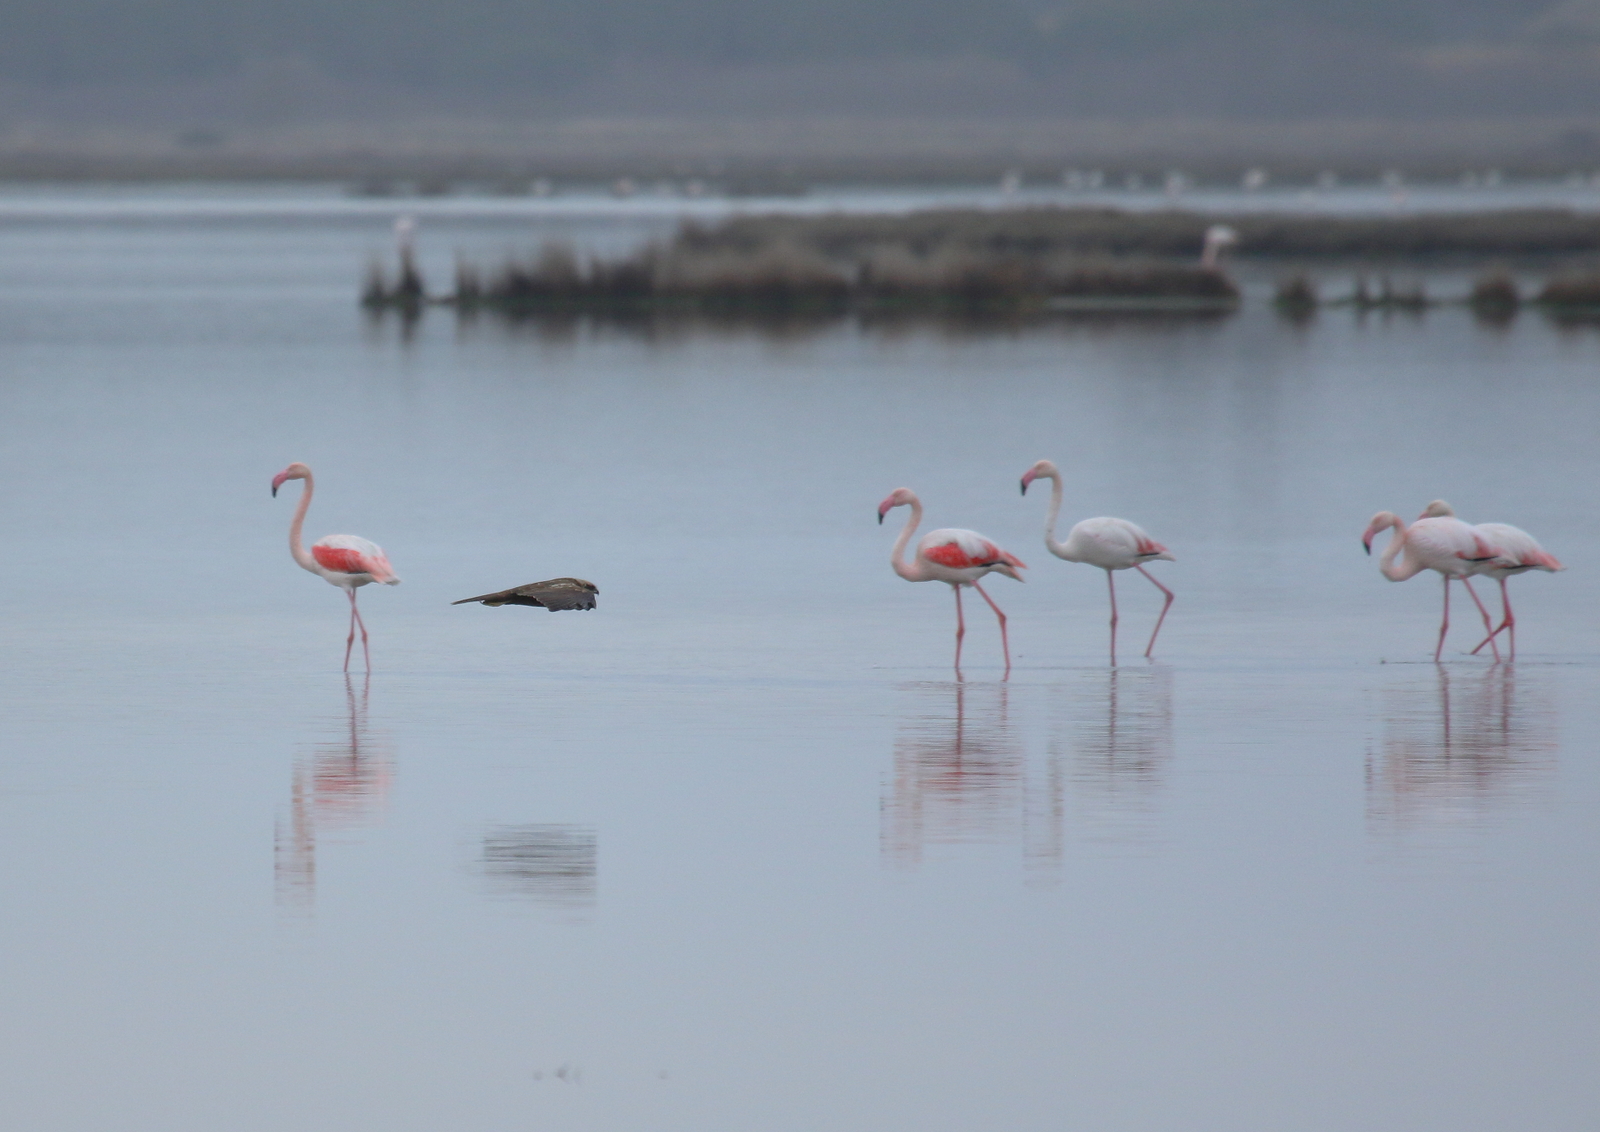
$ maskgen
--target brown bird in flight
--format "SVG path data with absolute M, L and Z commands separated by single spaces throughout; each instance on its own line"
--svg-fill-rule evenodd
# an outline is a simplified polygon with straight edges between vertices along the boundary
M 596 607 L 597 586 L 590 581 L 569 577 L 563 577 L 528 584 L 503 591 L 459 600 L 451 604 L 480 603 L 486 606 L 519 605 L 544 608 L 551 611 L 576 610 L 590 610 Z

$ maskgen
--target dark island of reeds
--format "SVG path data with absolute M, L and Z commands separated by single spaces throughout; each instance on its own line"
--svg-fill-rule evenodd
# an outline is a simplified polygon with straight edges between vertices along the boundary
M 1178 211 L 1130 212 L 1113 209 L 1046 207 L 1004 210 L 930 210 L 903 215 L 738 216 L 713 225 L 685 223 L 672 238 L 619 258 L 582 257 L 564 246 L 548 245 L 537 256 L 487 269 L 459 263 L 454 293 L 431 298 L 410 261 L 392 284 L 375 268 L 362 299 L 369 308 L 415 311 L 428 302 L 451 304 L 462 312 L 493 311 L 512 316 L 562 314 L 625 317 L 681 314 L 734 318 L 866 315 L 1002 316 L 1104 311 L 1219 313 L 1238 307 L 1240 290 L 1222 269 L 1197 262 L 1208 229 L 1222 222 L 1234 231 L 1237 257 L 1301 264 L 1300 274 L 1280 283 L 1275 305 L 1288 317 L 1301 318 L 1328 303 L 1366 309 L 1422 310 L 1437 303 L 1420 291 L 1390 287 L 1385 278 L 1375 293 L 1362 280 L 1349 298 L 1324 300 L 1304 272 L 1306 263 L 1454 263 L 1551 260 L 1600 255 L 1600 223 L 1592 216 L 1558 209 L 1368 217 L 1256 214 L 1223 217 Z M 1600 283 L 1584 274 L 1553 285 L 1532 301 L 1555 308 L 1600 307 Z M 1465 302 L 1488 317 L 1514 310 L 1522 301 L 1508 275 L 1494 271 Z

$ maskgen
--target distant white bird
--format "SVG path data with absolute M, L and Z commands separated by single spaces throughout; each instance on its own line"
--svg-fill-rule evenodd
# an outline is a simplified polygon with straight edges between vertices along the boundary
M 1227 249 L 1236 245 L 1239 240 L 1238 232 L 1230 226 L 1219 224 L 1211 226 L 1206 230 L 1200 262 L 1201 267 L 1208 269 L 1215 269 L 1219 267 L 1222 253 Z

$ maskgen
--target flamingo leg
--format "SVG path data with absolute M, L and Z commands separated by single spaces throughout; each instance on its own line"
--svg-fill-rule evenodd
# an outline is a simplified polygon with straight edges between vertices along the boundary
M 356 617 L 355 594 L 353 589 L 347 589 L 347 595 L 351 604 L 351 617 L 347 642 L 347 649 L 344 661 L 344 671 L 348 672 L 350 657 L 356 630 Z
M 1113 571 L 1106 569 L 1110 599 L 1110 661 L 1113 666 L 1116 662 L 1116 631 L 1119 619 L 1116 602 Z
M 1449 623 L 1449 599 L 1450 595 L 1449 584 L 1451 579 L 1448 574 L 1442 575 L 1444 582 L 1443 616 L 1435 656 L 1435 663 L 1439 662 L 1442 654 L 1442 650 Z
M 1496 662 L 1498 663 L 1501 659 L 1494 637 L 1492 617 L 1471 585 L 1469 578 L 1462 578 L 1463 584 L 1477 606 L 1483 619 L 1485 628 L 1489 635 L 1489 643 Z
M 1136 565 L 1135 568 L 1165 594 L 1165 601 L 1145 654 L 1146 659 L 1152 656 L 1154 643 L 1175 596 L 1170 590 L 1148 573 L 1142 565 Z
M 955 669 L 959 677 L 960 671 L 960 663 L 962 644 L 965 633 L 964 618 L 962 609 L 961 590 L 959 585 L 953 585 L 957 616 L 957 623 L 955 657 Z
M 1007 618 L 997 605 L 975 579 L 972 584 L 974 588 L 984 599 L 997 616 L 1005 659 L 1005 672 L 1008 677 L 1011 669 L 1007 631 Z
M 1509 601 L 1505 578 L 1500 578 L 1499 585 L 1501 590 L 1503 607 L 1503 619 L 1500 625 L 1494 628 L 1492 632 L 1471 651 L 1474 656 L 1497 635 L 1501 632 L 1509 629 L 1510 651 L 1508 659 L 1515 661 L 1515 636 L 1514 629 L 1515 621 Z
M 368 633 L 365 627 L 364 622 L 359 613 L 357 602 L 356 592 L 353 588 L 350 592 L 353 618 L 356 624 L 360 629 L 366 667 L 366 671 L 370 674 L 370 652 L 368 642 Z

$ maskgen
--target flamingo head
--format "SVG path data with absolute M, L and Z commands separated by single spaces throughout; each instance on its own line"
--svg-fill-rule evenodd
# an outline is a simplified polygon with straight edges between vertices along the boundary
M 1439 498 L 1429 503 L 1422 513 L 1418 517 L 1419 519 L 1430 518 L 1455 517 L 1456 513 L 1451 505 Z
M 1021 483 L 1021 493 L 1025 496 L 1028 488 L 1035 479 L 1042 477 L 1056 479 L 1059 483 L 1059 471 L 1051 460 L 1041 459 L 1022 476 Z
M 1376 513 L 1363 535 L 1362 541 L 1366 553 L 1370 556 L 1372 543 L 1377 534 L 1386 529 L 1392 528 L 1403 532 L 1403 526 L 1401 521 L 1395 513 L 1387 511 Z
M 309 467 L 302 463 L 296 462 L 291 464 L 273 478 L 271 485 L 272 495 L 275 497 L 280 487 L 290 479 L 309 479 L 311 475 Z
M 895 507 L 903 505 L 913 505 L 917 503 L 917 496 L 908 488 L 896 488 L 878 507 L 878 520 L 881 525 L 887 513 Z

